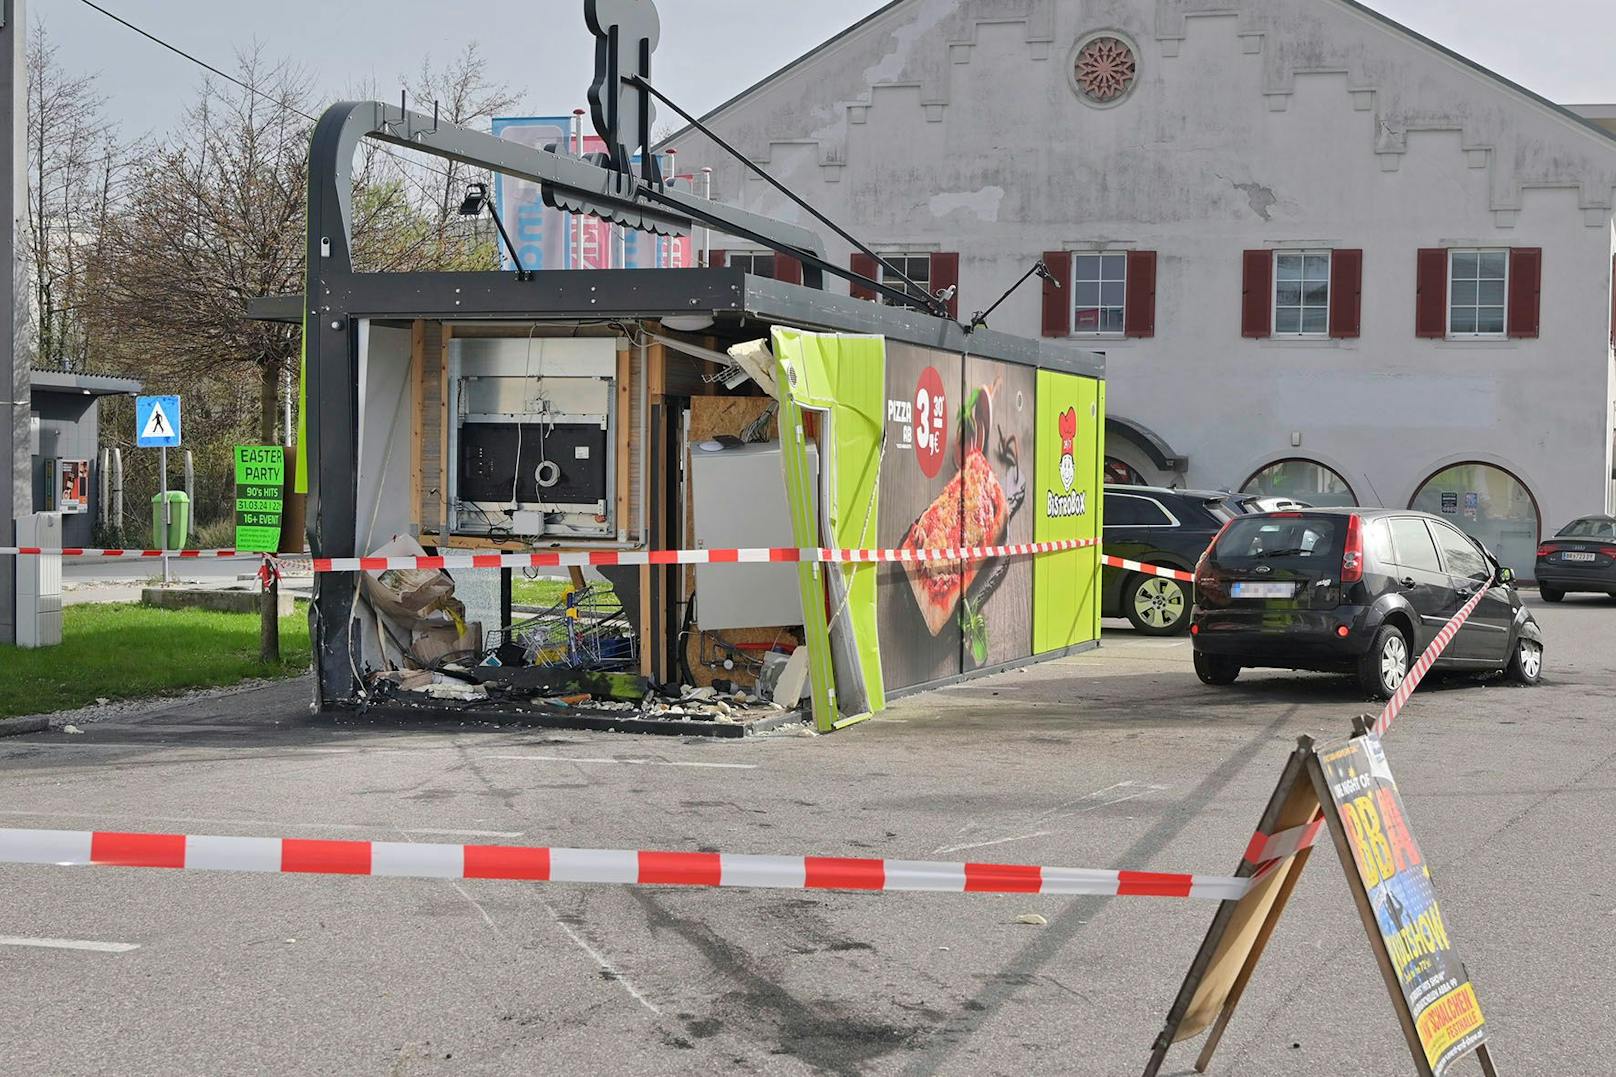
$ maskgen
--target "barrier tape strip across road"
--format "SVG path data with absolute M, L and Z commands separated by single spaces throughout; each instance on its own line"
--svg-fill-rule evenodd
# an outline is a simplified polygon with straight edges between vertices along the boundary
M 1103 555 L 1101 560 L 1104 565 L 1140 573 L 1187 582 L 1194 583 L 1194 575 L 1189 572 L 1147 564 L 1132 560 L 1107 555 Z
M 1259 868 L 1251 877 L 973 863 L 465 845 L 0 829 L 0 863 L 113 866 L 205 870 L 652 885 L 1163 897 L 1238 900 L 1279 861 L 1315 845 L 1324 823 L 1317 814 L 1310 822 L 1275 834 L 1254 833 L 1243 859 Z M 524 567 L 563 564 L 656 564 L 791 561 L 843 562 L 989 558 L 1093 547 L 1099 540 L 954 550 L 738 550 L 621 554 L 466 555 L 449 557 L 358 559 L 315 571 L 380 571 L 392 568 Z M 1376 737 L 1386 734 L 1417 688 L 1496 580 L 1490 578 L 1440 631 L 1414 665 L 1371 728 Z M 1107 565 L 1192 580 L 1188 574 L 1104 555 Z M 0 547 L 1 555 L 76 552 Z M 191 552 L 189 556 L 235 556 L 233 551 Z M 116 557 L 130 551 L 75 551 Z M 551 560 L 578 557 L 615 560 Z
M 1085 539 L 969 548 L 903 549 L 758 548 L 650 551 L 587 551 L 566 553 L 488 554 L 463 553 L 416 557 L 311 558 L 306 555 L 272 555 L 272 559 L 287 564 L 312 563 L 314 573 L 404 570 L 521 569 L 525 568 L 746 563 L 895 563 L 940 560 L 980 561 L 1006 557 L 1021 557 L 1098 547 L 1102 540 Z M 71 558 L 156 559 L 165 556 L 162 550 L 14 547 L 0 547 L 0 556 L 58 556 Z M 1193 583 L 1192 573 L 1103 554 L 1103 565 Z M 170 557 L 187 560 L 264 558 L 264 554 L 223 549 L 200 551 L 167 551 Z
M 272 555 L 274 560 L 291 564 L 312 562 L 315 573 L 366 571 L 567 567 L 749 563 L 876 563 L 937 561 L 979 561 L 1005 557 L 1020 557 L 1093 548 L 1102 544 L 1099 538 L 982 547 L 921 549 L 748 548 L 647 551 L 595 551 L 500 554 L 460 553 L 413 557 L 310 558 L 306 555 Z M 72 548 L 0 547 L 0 555 L 144 559 L 162 557 L 164 551 Z M 262 558 L 267 555 L 225 550 L 170 551 L 169 556 L 190 559 Z
M 1378 738 L 1384 736 L 1410 699 L 1420 683 L 1473 612 L 1483 597 L 1496 583 L 1496 578 L 1490 578 L 1438 633 L 1410 670 L 1371 728 L 1371 732 Z M 1281 832 L 1269 835 L 1258 832 L 1252 837 L 1244 857 L 1247 863 L 1266 865 L 1278 859 L 1292 855 L 1316 843 L 1324 822 L 1321 814 L 1316 814 L 1309 823 Z
M 976 863 L 954 863 L 825 857 L 739 855 L 709 852 L 658 852 L 529 847 L 13 829 L 0 829 L 0 862 L 18 864 L 183 869 L 242 872 L 678 886 L 1154 897 L 1224 901 L 1242 897 L 1258 878 Z
M 1374 724 L 1372 730 L 1377 737 L 1384 736 L 1423 679 L 1486 594 L 1497 582 L 1490 576 L 1487 581 L 1440 631 L 1425 651 L 1410 669 L 1403 681 Z
M 154 559 L 166 556 L 179 559 L 233 559 L 262 558 L 263 554 L 237 551 L 229 549 L 205 550 L 103 549 L 81 548 L 0 547 L 0 556 L 46 556 L 139 559 Z

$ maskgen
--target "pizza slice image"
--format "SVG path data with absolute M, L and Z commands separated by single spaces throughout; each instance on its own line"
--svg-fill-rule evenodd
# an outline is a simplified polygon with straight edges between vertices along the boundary
M 982 452 L 970 451 L 962 468 L 915 523 L 899 548 L 921 550 L 998 545 L 1004 532 L 1008 516 L 1007 500 L 1002 485 Z M 959 604 L 983 566 L 982 561 L 928 560 L 903 562 L 920 612 L 934 638 L 951 621 Z

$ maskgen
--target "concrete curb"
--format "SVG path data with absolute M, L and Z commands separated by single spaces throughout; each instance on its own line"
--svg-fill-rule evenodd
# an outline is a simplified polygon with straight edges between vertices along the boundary
M 47 731 L 51 724 L 47 717 L 30 718 L 0 719 L 0 738 L 25 734 Z

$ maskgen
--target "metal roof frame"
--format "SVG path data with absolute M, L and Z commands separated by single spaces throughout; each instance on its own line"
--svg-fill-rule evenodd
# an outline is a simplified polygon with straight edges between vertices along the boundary
M 104 375 L 88 374 L 33 368 L 31 372 L 32 392 L 49 392 L 96 396 L 139 395 L 143 390 L 143 384 L 135 379 Z

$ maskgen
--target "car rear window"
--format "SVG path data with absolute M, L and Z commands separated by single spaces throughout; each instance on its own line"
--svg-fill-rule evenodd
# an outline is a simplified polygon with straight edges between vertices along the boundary
M 1557 537 L 1571 538 L 1616 539 L 1616 522 L 1606 519 L 1586 518 L 1575 521 L 1561 530 Z
M 1216 558 L 1220 564 L 1269 564 L 1278 567 L 1309 568 L 1331 563 L 1339 564 L 1341 553 L 1341 536 L 1344 531 L 1345 518 L 1302 516 L 1298 517 L 1248 516 L 1233 520 L 1217 543 Z

